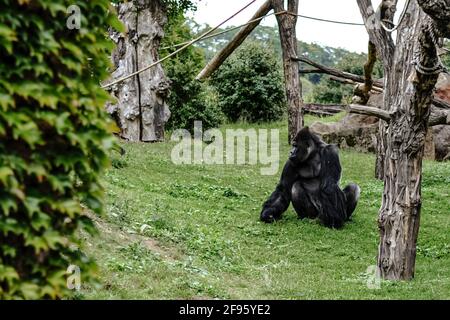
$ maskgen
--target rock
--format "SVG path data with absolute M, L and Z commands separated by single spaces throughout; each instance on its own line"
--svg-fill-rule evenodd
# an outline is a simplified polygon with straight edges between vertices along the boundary
M 375 152 L 376 148 L 376 136 L 378 132 L 378 118 L 370 116 L 352 114 L 348 114 L 339 122 L 326 124 L 318 122 L 313 123 L 310 127 L 312 131 L 321 136 L 325 142 L 338 145 L 342 149 L 346 149 L 351 148 L 363 152 Z M 382 103 L 383 97 L 379 94 L 377 95 L 372 95 L 369 100 L 368 105 L 372 106 L 376 106 Z
M 439 76 L 438 81 L 436 85 L 436 88 L 435 97 L 450 103 L 450 76 L 446 74 L 442 73 Z
M 378 131 L 378 123 L 374 121 L 373 117 L 350 114 L 348 115 L 338 123 L 326 124 L 316 122 L 309 128 L 314 132 L 321 136 L 325 142 L 338 145 L 342 149 L 351 148 L 363 152 L 375 152 L 376 144 L 376 135 Z
M 441 125 L 433 127 L 433 137 L 435 149 L 435 160 L 442 161 L 446 160 L 450 160 L 450 126 Z
M 327 124 L 319 122 L 313 123 L 310 127 L 312 131 L 320 135 L 325 142 L 338 145 L 341 149 L 345 149 L 349 148 L 364 152 L 376 152 L 376 147 L 379 124 L 379 120 L 374 117 L 352 114 L 347 114 L 340 122 Z M 427 159 L 442 161 L 446 160 L 450 160 L 450 126 L 440 125 L 429 129 L 426 139 L 425 145 L 424 156 Z M 450 76 L 441 74 L 437 83 L 435 97 L 450 102 Z M 380 107 L 383 103 L 383 94 L 372 94 L 368 103 L 369 106 Z

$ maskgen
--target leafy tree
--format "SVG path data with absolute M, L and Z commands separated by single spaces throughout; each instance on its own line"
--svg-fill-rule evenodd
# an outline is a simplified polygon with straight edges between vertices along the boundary
M 222 120 L 222 113 L 215 103 L 213 95 L 207 84 L 203 84 L 194 79 L 205 63 L 202 49 L 192 46 L 178 54 L 164 63 L 164 68 L 168 76 L 172 82 L 171 93 L 169 99 L 169 104 L 171 112 L 171 116 L 166 127 L 169 129 L 178 129 L 182 128 L 192 130 L 195 121 L 202 121 L 204 129 L 207 129 L 218 126 Z M 171 17 L 165 31 L 165 36 L 162 45 L 163 48 L 172 46 L 192 39 L 193 36 L 191 30 L 182 14 Z M 163 50 L 162 55 L 164 56 L 177 49 L 173 48 Z
M 184 12 L 191 10 L 195 10 L 197 2 L 202 1 L 200 0 L 161 0 L 162 4 L 166 6 L 166 10 L 171 17 L 176 17 Z
M 273 50 L 259 42 L 248 42 L 239 49 L 213 74 L 212 83 L 216 89 L 219 95 L 219 105 L 226 116 L 229 120 L 234 121 L 241 119 L 251 122 L 274 121 L 279 119 L 285 114 L 285 100 L 281 66 Z
M 22 299 L 61 298 L 68 293 L 65 274 L 69 265 L 77 265 L 81 270 L 84 284 L 93 278 L 94 265 L 80 250 L 80 243 L 76 235 L 81 226 L 92 232 L 93 226 L 80 203 L 98 213 L 103 210 L 102 187 L 98 177 L 108 164 L 107 153 L 114 141 L 112 137 L 104 108 L 109 96 L 98 84 L 108 76 L 109 55 L 113 45 L 104 34 L 108 27 L 120 27 L 108 0 L 84 1 L 76 3 L 82 12 L 81 29 L 69 30 L 66 24 L 68 18 L 66 10 L 74 2 L 66 0 L 45 0 L 23 1 L 0 0 L 0 110 L 0 299 Z

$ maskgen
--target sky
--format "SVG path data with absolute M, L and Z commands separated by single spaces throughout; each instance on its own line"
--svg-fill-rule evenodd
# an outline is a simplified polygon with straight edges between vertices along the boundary
M 339 47 L 356 52 L 367 52 L 368 35 L 364 26 L 359 26 L 341 25 L 321 22 L 299 18 L 297 25 L 297 35 L 298 39 L 308 43 L 314 43 L 334 47 Z M 299 14 L 318 18 L 349 22 L 363 23 L 356 0 L 299 0 Z M 236 12 L 250 2 L 250 0 L 200 0 L 197 11 L 188 15 L 195 19 L 200 24 L 206 23 L 212 26 L 215 26 Z M 240 25 L 249 21 L 258 8 L 266 1 L 264 0 L 257 0 L 256 2 L 224 26 Z M 276 18 L 272 16 L 263 20 L 262 24 L 268 26 L 276 26 Z M 396 18 L 398 17 L 403 8 L 405 0 L 400 0 L 398 6 Z M 373 0 L 372 2 L 375 8 L 379 6 L 380 0 Z

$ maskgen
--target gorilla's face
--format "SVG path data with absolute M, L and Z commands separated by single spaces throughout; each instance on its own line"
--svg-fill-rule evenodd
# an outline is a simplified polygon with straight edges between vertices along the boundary
M 290 153 L 289 160 L 295 164 L 302 163 L 309 159 L 309 158 L 316 148 L 314 141 L 308 128 L 304 128 L 298 133 L 294 142 L 293 143 L 293 147 Z
M 295 164 L 302 163 L 306 161 L 310 156 L 314 150 L 314 144 L 308 141 L 302 141 L 299 143 L 294 143 L 293 146 L 292 151 L 291 149 L 289 160 L 290 160 Z

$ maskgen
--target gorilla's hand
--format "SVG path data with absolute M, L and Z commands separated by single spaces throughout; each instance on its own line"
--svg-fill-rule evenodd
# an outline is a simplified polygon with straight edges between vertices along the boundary
M 274 211 L 272 208 L 268 208 L 268 209 L 263 210 L 260 217 L 261 221 L 268 223 L 271 223 L 275 221 L 274 214 L 273 215 Z

